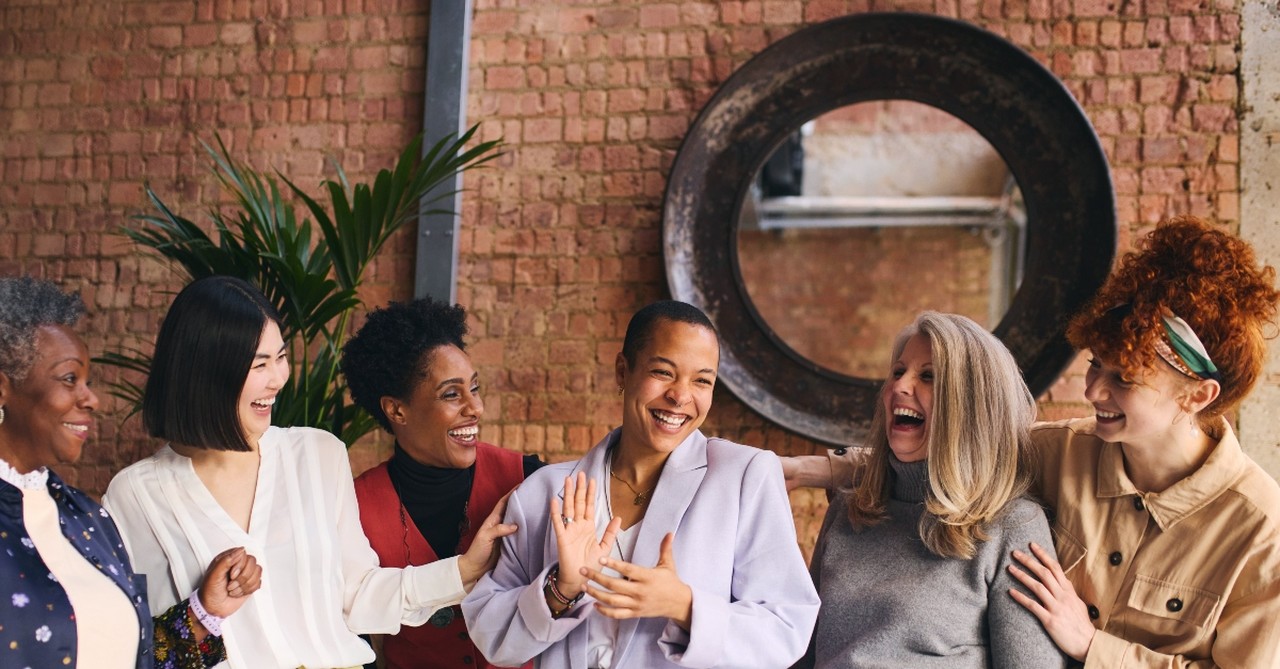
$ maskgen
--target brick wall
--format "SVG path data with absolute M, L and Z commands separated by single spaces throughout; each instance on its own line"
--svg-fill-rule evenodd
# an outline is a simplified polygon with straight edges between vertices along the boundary
M 1164 215 L 1187 212 L 1214 216 L 1234 226 L 1238 217 L 1237 60 L 1240 24 L 1235 2 L 1174 0 L 746 1 L 516 3 L 476 0 L 469 111 L 487 138 L 504 138 L 508 152 L 494 169 L 468 177 L 459 273 L 459 300 L 473 312 L 475 356 L 488 387 L 485 439 L 559 460 L 580 453 L 619 420 L 611 367 L 627 318 L 639 306 L 666 293 L 658 226 L 664 178 L 683 133 L 702 104 L 737 65 L 798 26 L 851 12 L 904 9 L 958 17 L 1001 33 L 1032 53 L 1066 81 L 1095 123 L 1114 168 L 1123 246 Z M 302 184 L 314 184 L 325 172 L 323 156 L 335 155 L 355 178 L 367 177 L 418 130 L 427 3 L 365 0 L 222 0 L 196 3 L 108 0 L 92 3 L 10 0 L 0 8 L 0 126 L 4 130 L 0 206 L 0 273 L 31 272 L 82 288 L 94 314 L 83 330 L 95 352 L 129 342 L 147 345 L 175 279 L 109 233 L 144 204 L 140 185 L 147 180 L 190 215 L 218 201 L 197 143 L 220 130 L 236 152 L 258 166 L 274 165 Z M 814 444 L 769 425 L 721 388 L 707 430 L 786 454 L 811 452 Z M 115 470 L 150 450 L 130 423 L 121 431 L 104 419 L 99 435 L 69 479 L 99 492 Z M 409 295 L 413 251 L 404 237 L 393 244 L 375 274 L 372 301 Z M 1079 365 L 1044 397 L 1046 416 L 1080 411 Z M 808 493 L 794 495 L 803 542 L 810 543 L 823 500 Z M 360 454 L 358 468 L 377 456 Z

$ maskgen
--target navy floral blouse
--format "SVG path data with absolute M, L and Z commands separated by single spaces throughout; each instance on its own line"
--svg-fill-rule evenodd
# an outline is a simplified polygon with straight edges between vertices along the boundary
M 76 627 L 71 603 L 61 585 L 55 580 L 38 553 L 23 524 L 22 491 L 0 479 L 0 666 L 17 669 L 76 666 Z M 58 508 L 63 534 L 80 553 L 120 587 L 134 607 L 140 632 L 136 668 L 147 669 L 153 666 L 152 622 L 146 599 L 145 577 L 135 574 L 131 568 L 119 532 L 105 510 L 85 494 L 67 485 L 50 471 L 47 483 L 49 493 Z

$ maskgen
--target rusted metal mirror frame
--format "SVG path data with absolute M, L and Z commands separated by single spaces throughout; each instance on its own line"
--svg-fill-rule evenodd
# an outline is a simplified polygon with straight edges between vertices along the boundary
M 994 331 L 1014 353 L 1034 394 L 1039 395 L 1051 385 L 1074 355 L 1064 336 L 1067 320 L 1103 282 L 1114 258 L 1116 238 L 1114 195 L 1106 157 L 1083 110 L 1058 79 L 1026 53 L 997 35 L 959 21 L 934 16 L 900 13 L 852 15 L 807 27 L 770 46 L 735 72 L 706 105 L 687 134 L 673 164 L 664 201 L 664 254 L 672 297 L 700 306 L 720 329 L 722 344 L 720 379 L 751 408 L 781 426 L 829 445 L 861 444 L 868 429 L 881 380 L 852 377 L 827 369 L 800 355 L 778 337 L 753 306 L 743 284 L 737 253 L 737 216 L 749 185 L 772 150 L 805 122 L 835 108 L 865 101 L 903 99 L 930 105 L 958 117 L 986 138 L 1003 158 L 1024 194 L 1028 221 L 1025 275 L 1008 311 Z M 787 267 L 778 267 L 777 281 L 787 281 Z M 903 267 L 903 281 L 910 281 L 912 268 Z

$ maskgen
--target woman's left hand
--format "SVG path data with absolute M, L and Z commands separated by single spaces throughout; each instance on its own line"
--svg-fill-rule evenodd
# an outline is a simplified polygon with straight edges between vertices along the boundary
M 652 569 L 609 558 L 601 558 L 601 564 L 619 573 L 622 577 L 610 577 L 595 569 L 583 567 L 582 574 L 588 578 L 587 591 L 596 601 L 596 607 L 603 615 L 617 619 L 656 617 L 668 617 L 686 630 L 690 629 L 692 613 L 692 590 L 678 575 L 673 551 L 674 535 L 669 532 L 662 541 L 659 562 Z
M 1012 556 L 1025 567 L 1026 571 L 1009 564 L 1009 572 L 1037 598 L 1033 598 L 1015 589 L 1010 588 L 1010 596 L 1039 619 L 1046 631 L 1058 647 L 1077 661 L 1085 661 L 1096 630 L 1090 619 L 1086 605 L 1078 596 L 1073 585 L 1066 577 L 1059 563 L 1046 551 L 1036 543 L 1030 543 L 1034 556 L 1015 550 Z
M 508 500 L 513 491 L 509 491 L 501 498 L 481 525 L 466 552 L 459 557 L 458 564 L 459 573 L 465 589 L 469 592 L 478 580 L 496 565 L 500 553 L 501 539 L 517 531 L 518 526 L 513 524 L 503 524 L 501 521 L 506 511 Z

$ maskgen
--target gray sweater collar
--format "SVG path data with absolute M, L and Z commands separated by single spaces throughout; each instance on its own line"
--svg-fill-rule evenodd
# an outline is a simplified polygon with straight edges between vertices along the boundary
M 889 457 L 889 463 L 894 475 L 891 497 L 896 500 L 912 503 L 923 503 L 928 497 L 929 483 L 927 459 L 909 463 L 902 463 L 890 452 Z

